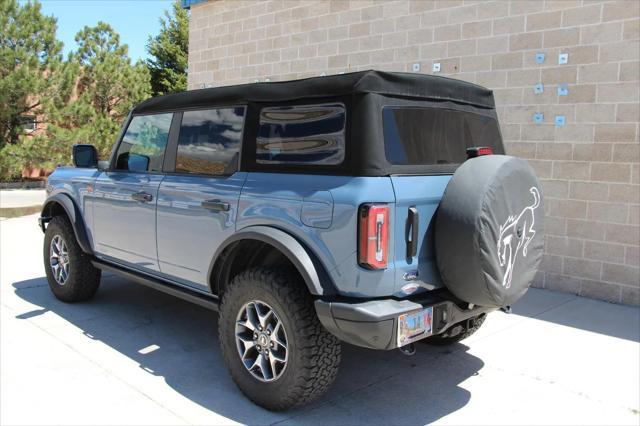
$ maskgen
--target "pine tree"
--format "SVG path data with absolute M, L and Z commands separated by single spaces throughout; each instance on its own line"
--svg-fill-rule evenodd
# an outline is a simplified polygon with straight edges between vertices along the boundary
M 160 18 L 161 28 L 160 32 L 157 36 L 148 38 L 147 51 L 153 58 L 146 60 L 151 76 L 152 91 L 154 95 L 159 95 L 187 90 L 188 42 L 189 15 L 187 10 L 181 7 L 180 1 L 175 1 L 172 8 L 173 14 L 165 10 L 164 18 Z
M 56 18 L 41 14 L 41 4 L 29 2 L 21 5 L 15 0 L 0 0 L 0 150 L 4 145 L 17 143 L 22 130 L 22 115 L 40 115 L 46 102 L 59 96 L 63 90 L 60 86 L 65 80 L 58 75 L 62 65 L 62 43 L 56 39 Z

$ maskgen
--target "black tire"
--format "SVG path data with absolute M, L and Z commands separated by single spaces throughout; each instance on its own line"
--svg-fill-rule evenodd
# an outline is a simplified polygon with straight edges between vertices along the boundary
M 241 391 L 256 404 L 272 411 L 282 411 L 308 402 L 321 396 L 329 387 L 336 377 L 340 360 L 341 347 L 338 339 L 323 328 L 318 319 L 311 298 L 299 276 L 294 272 L 286 270 L 263 268 L 256 268 L 244 272 L 236 276 L 225 291 L 220 305 L 219 336 L 223 357 L 233 379 Z M 268 304 L 279 318 L 286 333 L 287 347 L 287 360 L 280 376 L 269 382 L 261 381 L 251 374 L 241 359 L 236 340 L 236 323 L 239 313 L 251 301 L 260 301 Z
M 483 314 L 473 319 L 473 324 L 469 327 L 466 326 L 466 322 L 456 324 L 451 327 L 443 334 L 433 336 L 423 340 L 421 340 L 425 343 L 437 346 L 445 346 L 457 343 L 469 337 L 477 331 L 483 324 L 486 318 L 486 314 Z M 456 327 L 461 327 L 462 329 L 456 330 Z M 450 333 L 457 331 L 454 335 Z
M 56 216 L 48 224 L 45 234 L 43 251 L 45 271 L 50 288 L 56 298 L 64 302 L 74 303 L 89 300 L 94 296 L 100 284 L 101 272 L 91 264 L 89 256 L 84 253 L 77 242 L 71 224 L 65 216 Z M 57 237 L 62 238 L 66 247 L 69 268 L 67 277 L 62 284 L 58 282 L 51 264 L 51 246 L 52 240 Z

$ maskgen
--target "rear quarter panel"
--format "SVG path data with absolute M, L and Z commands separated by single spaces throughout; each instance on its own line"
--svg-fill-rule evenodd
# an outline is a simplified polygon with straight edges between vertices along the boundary
M 389 296 L 395 289 L 394 266 L 390 264 L 388 270 L 372 271 L 359 267 L 357 261 L 357 213 L 359 205 L 366 202 L 394 203 L 395 199 L 390 177 L 357 177 L 268 173 L 249 173 L 240 197 L 237 222 L 237 229 L 255 225 L 264 225 L 279 228 L 295 237 L 321 262 L 339 293 L 346 296 L 361 297 Z M 391 243 L 389 259 L 395 259 Z M 326 217 L 328 212 L 331 216 L 328 222 Z M 392 222 L 394 213 L 391 208 Z

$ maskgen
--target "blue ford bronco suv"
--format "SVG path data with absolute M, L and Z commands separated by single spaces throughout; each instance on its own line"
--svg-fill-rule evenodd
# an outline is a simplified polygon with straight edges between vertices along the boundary
M 221 350 L 232 378 L 247 397 L 267 409 L 282 410 L 310 401 L 325 392 L 337 375 L 341 341 L 371 349 L 414 351 L 414 342 L 450 345 L 476 332 L 489 312 L 508 307 L 526 293 L 542 257 L 543 239 L 541 193 L 536 175 L 524 160 L 505 155 L 491 90 L 470 83 L 429 75 L 368 71 L 299 80 L 202 89 L 148 99 L 132 109 L 108 161 L 99 161 L 92 145 L 74 145 L 73 167 L 58 167 L 49 178 L 46 199 L 39 222 L 45 235 L 43 255 L 49 284 L 54 296 L 67 303 L 89 300 L 98 289 L 102 270 L 117 273 L 128 279 L 219 311 L 218 327 Z

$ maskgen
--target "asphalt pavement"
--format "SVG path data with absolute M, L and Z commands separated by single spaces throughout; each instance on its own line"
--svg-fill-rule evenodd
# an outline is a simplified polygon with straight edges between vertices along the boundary
M 0 424 L 236 424 L 402 425 L 439 424 L 640 424 L 640 308 L 617 305 L 534 288 L 514 307 L 512 315 L 499 312 L 490 315 L 480 331 L 462 343 L 445 348 L 419 344 L 417 354 L 409 358 L 398 351 L 380 352 L 344 345 L 339 377 L 325 397 L 305 407 L 282 413 L 271 413 L 252 404 L 236 389 L 223 364 L 216 335 L 217 321 L 216 313 L 113 276 L 104 276 L 99 292 L 90 303 L 65 304 L 52 297 L 44 276 L 41 234 L 34 215 L 0 221 Z

